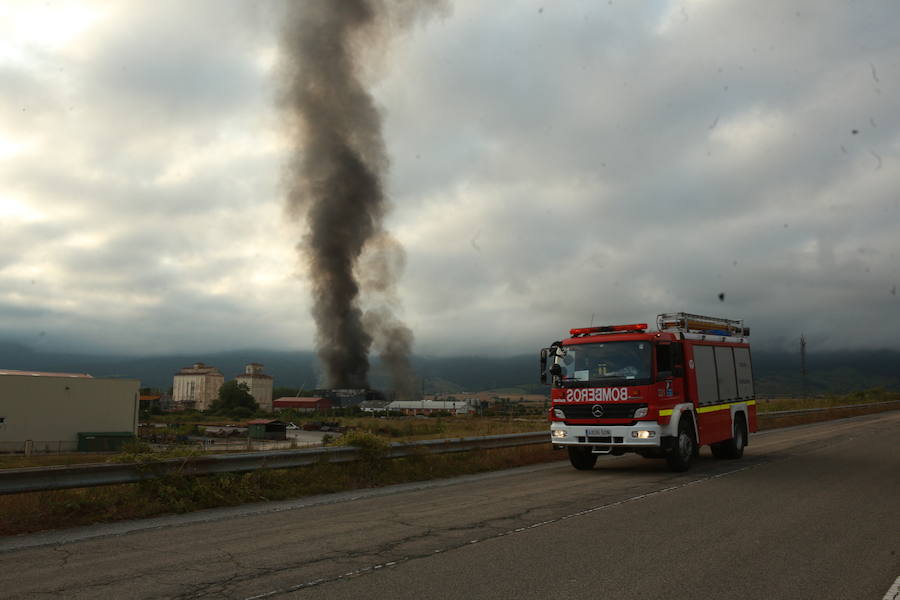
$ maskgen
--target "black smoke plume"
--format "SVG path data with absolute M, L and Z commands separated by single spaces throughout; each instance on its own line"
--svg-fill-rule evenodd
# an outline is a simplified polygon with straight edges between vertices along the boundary
M 331 388 L 368 388 L 369 352 L 374 343 L 385 365 L 391 370 L 398 397 L 410 397 L 414 388 L 409 358 L 413 341 L 413 334 L 393 313 L 399 305 L 395 283 L 403 264 L 403 251 L 381 226 L 387 207 L 383 181 L 389 164 L 381 129 L 381 117 L 366 86 L 364 69 L 382 56 L 390 37 L 439 4 L 414 0 L 302 0 L 288 3 L 282 47 L 285 88 L 284 103 L 296 149 L 285 173 L 289 208 L 295 217 L 305 217 L 308 230 L 298 247 L 310 273 L 313 298 L 312 312 L 317 328 L 317 350 Z

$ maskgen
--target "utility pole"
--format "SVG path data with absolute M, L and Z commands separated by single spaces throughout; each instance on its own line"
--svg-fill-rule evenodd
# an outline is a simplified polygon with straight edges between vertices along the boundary
M 801 333 L 800 342 L 801 373 L 802 385 L 802 395 L 805 400 L 807 397 L 807 383 L 806 360 L 806 343 L 805 336 Z

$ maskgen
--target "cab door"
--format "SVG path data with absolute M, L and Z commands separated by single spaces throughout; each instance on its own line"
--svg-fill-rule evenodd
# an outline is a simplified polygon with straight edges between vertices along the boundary
M 683 401 L 684 396 L 683 383 L 683 363 L 680 344 L 664 341 L 660 341 L 654 344 L 654 364 L 653 379 L 656 392 L 656 399 L 658 407 L 662 409 L 671 407 Z

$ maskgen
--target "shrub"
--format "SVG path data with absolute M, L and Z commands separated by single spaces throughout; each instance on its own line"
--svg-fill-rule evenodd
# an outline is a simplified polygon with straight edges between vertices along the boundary
M 390 445 L 388 441 L 383 438 L 372 433 L 359 430 L 353 430 L 340 437 L 334 445 L 357 447 L 360 451 L 360 459 L 359 463 L 362 468 L 362 480 L 371 483 L 384 468 L 386 455 Z
M 232 409 L 229 413 L 233 418 L 238 419 L 248 418 L 253 416 L 254 411 L 249 408 L 243 406 L 239 406 L 239 407 Z

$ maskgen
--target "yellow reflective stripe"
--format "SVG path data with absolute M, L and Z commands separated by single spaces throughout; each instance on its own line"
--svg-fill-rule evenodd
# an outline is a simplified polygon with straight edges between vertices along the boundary
M 704 413 L 716 411 L 729 409 L 733 406 L 735 406 L 743 404 L 748 405 L 755 405 L 755 399 L 750 401 L 739 402 L 710 406 L 702 407 L 698 407 L 697 410 L 698 413 Z
M 703 413 L 729 409 L 733 405 L 729 404 L 722 404 L 724 405 L 719 405 L 703 407 L 698 407 L 697 412 L 702 414 Z
M 748 401 L 744 401 L 711 406 L 699 407 L 695 410 L 699 413 L 704 413 L 729 409 L 733 406 L 741 405 L 743 404 L 749 406 L 756 405 L 756 400 L 750 400 Z M 673 409 L 663 409 L 658 412 L 658 416 L 669 416 L 673 415 L 674 411 Z

